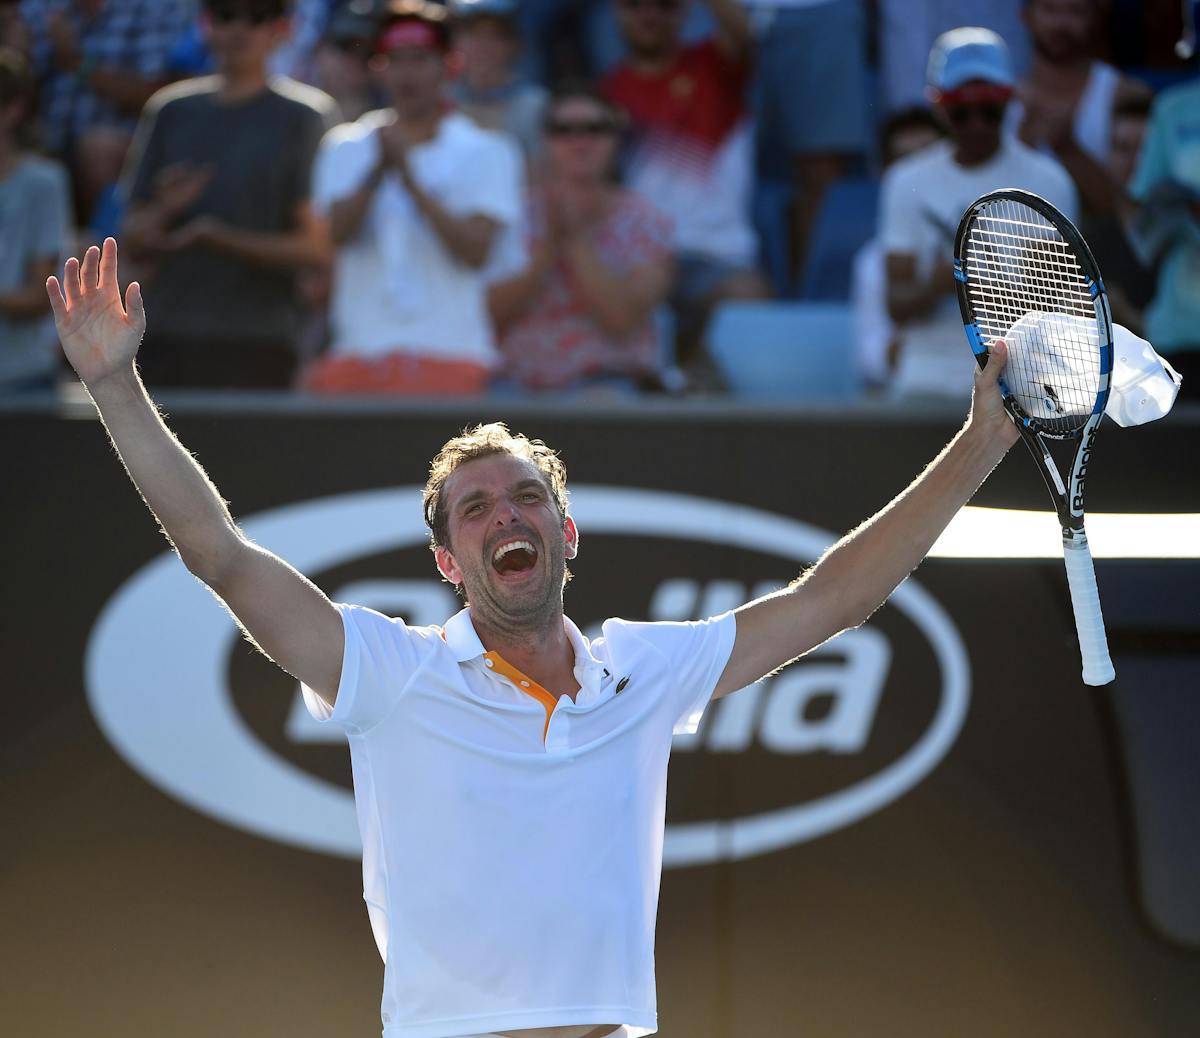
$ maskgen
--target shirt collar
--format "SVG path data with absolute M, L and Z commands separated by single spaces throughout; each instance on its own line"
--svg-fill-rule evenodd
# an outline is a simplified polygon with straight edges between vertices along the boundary
M 449 619 L 443 627 L 443 638 L 454 655 L 457 662 L 462 663 L 483 656 L 486 651 L 471 621 L 469 607 L 465 607 Z M 576 677 L 584 685 L 583 675 L 605 670 L 604 665 L 592 655 L 588 640 L 569 617 L 564 616 L 564 628 L 574 652 Z
M 448 620 L 441 631 L 443 639 L 454 654 L 456 661 L 460 663 L 482 656 L 486 651 L 475 630 L 471 621 L 469 608 L 464 608 Z

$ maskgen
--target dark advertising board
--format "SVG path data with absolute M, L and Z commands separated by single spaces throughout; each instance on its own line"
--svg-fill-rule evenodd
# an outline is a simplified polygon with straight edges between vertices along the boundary
M 677 734 L 671 764 L 657 948 L 660 1032 L 667 1038 L 804 1035 L 1186 1035 L 1200 1032 L 1200 824 L 1197 820 L 1200 645 L 1196 544 L 1121 553 L 1098 519 L 1092 538 L 1118 681 L 1103 690 L 1083 686 L 1061 558 L 1000 551 L 1023 511 L 1039 510 L 1052 547 L 1058 531 L 1028 458 L 1014 451 L 972 503 L 1013 515 L 971 558 L 950 550 L 928 560 L 873 618 L 776 676 L 711 705 L 695 731 Z M 0 871 L 0 1015 L 6 1035 L 377 1035 L 382 966 L 366 923 L 346 745 L 307 720 L 294 682 L 239 639 L 231 619 L 169 552 L 92 417 L 31 411 L 0 416 L 8 596 L 1 629 L 8 719 L 3 738 L 5 865 Z M 337 600 L 360 602 L 416 623 L 439 623 L 458 608 L 427 550 L 418 497 L 431 454 L 467 421 L 497 416 L 561 449 L 583 541 L 566 607 L 586 633 L 606 617 L 681 619 L 718 613 L 795 578 L 837 536 L 881 507 L 935 455 L 956 424 L 867 413 L 840 417 L 707 410 L 399 413 L 177 406 L 170 417 L 254 539 L 291 561 Z M 1140 430 L 1104 429 L 1088 502 L 1099 515 L 1200 514 L 1200 483 L 1186 473 L 1200 445 L 1200 425 L 1186 415 Z

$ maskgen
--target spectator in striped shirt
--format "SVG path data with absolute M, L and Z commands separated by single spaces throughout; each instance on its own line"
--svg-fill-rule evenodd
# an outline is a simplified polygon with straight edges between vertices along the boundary
M 118 178 L 140 111 L 150 96 L 172 78 L 167 70 L 171 50 L 196 13 L 194 0 L 20 0 L 20 14 L 29 31 L 31 56 L 39 87 L 41 124 L 46 150 L 66 163 L 74 181 L 79 217 L 86 222 L 102 192 Z

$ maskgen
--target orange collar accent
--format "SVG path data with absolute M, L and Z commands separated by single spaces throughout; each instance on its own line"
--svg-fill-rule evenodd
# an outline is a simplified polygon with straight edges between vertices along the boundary
M 545 741 L 551 716 L 557 705 L 557 699 L 543 687 L 509 663 L 494 650 L 484 653 L 484 659 L 489 668 L 506 678 L 519 690 L 539 701 L 545 709 L 546 719 L 543 731 L 543 741 Z

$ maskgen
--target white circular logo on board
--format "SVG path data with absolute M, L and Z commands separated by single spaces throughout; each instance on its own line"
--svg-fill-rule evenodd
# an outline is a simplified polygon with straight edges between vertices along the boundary
M 233 704 L 225 668 L 238 631 L 173 553 L 164 553 L 131 577 L 105 605 L 93 629 L 86 655 L 87 695 L 101 730 L 119 753 L 149 781 L 195 809 L 256 834 L 316 851 L 357 858 L 362 851 L 352 793 L 303 770 L 267 748 L 250 730 Z M 969 694 L 969 669 L 964 644 L 946 613 L 927 592 L 909 578 L 888 601 L 926 637 L 937 662 L 941 685 L 936 709 L 926 730 L 901 756 L 865 779 L 813 800 L 745 817 L 667 825 L 663 865 L 679 866 L 746 857 L 784 848 L 845 827 L 895 801 L 929 774 L 950 749 L 965 719 Z M 584 485 L 572 488 L 572 511 L 585 533 L 698 541 L 773 555 L 798 567 L 815 561 L 835 538 L 808 524 L 745 506 L 693 496 L 641 489 Z M 428 535 L 418 507 L 420 488 L 412 486 L 350 494 L 291 505 L 246 518 L 239 524 L 252 540 L 267 546 L 303 572 L 316 573 L 372 554 L 425 544 Z M 438 622 L 454 607 L 450 591 L 431 582 L 412 581 L 407 596 L 420 612 L 442 615 L 413 618 L 416 623 Z M 842 637 L 855 638 L 864 658 L 886 666 L 890 657 L 882 636 L 865 627 Z M 797 740 L 783 733 L 774 737 L 781 744 Z M 748 695 L 747 689 L 718 706 Z

